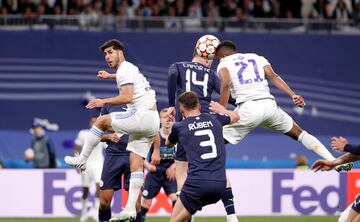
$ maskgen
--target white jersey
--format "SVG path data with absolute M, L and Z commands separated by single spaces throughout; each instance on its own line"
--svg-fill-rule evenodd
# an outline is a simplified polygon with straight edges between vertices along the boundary
M 136 66 L 129 62 L 123 61 L 117 70 L 116 75 L 117 86 L 120 88 L 123 86 L 131 84 L 134 86 L 134 91 L 133 98 L 131 103 L 127 104 L 128 109 L 133 110 L 133 109 L 140 110 L 147 110 L 153 107 L 156 102 L 155 91 L 151 89 L 150 84 Z
M 232 97 L 236 99 L 236 103 L 241 103 L 247 101 L 259 99 L 264 98 L 275 98 L 270 94 L 270 90 L 268 86 L 268 82 L 265 77 L 265 73 L 263 68 L 266 66 L 270 66 L 270 63 L 263 57 L 253 53 L 246 53 L 244 54 L 238 53 L 221 59 L 219 64 L 217 68 L 217 74 L 222 68 L 226 68 L 229 71 L 231 84 L 230 91 Z
M 102 142 L 100 142 L 94 149 L 90 155 L 87 161 L 88 165 L 92 165 L 99 164 L 102 166 L 104 159 L 103 153 L 103 149 L 107 147 L 106 143 Z M 75 140 L 75 144 L 82 147 L 84 145 L 85 139 L 89 131 L 88 129 L 84 129 L 79 132 L 76 139 Z

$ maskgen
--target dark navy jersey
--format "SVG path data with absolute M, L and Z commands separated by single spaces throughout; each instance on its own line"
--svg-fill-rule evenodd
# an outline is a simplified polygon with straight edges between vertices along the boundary
M 211 96 L 214 90 L 219 93 L 220 89 L 220 82 L 215 72 L 204 66 L 199 63 L 193 62 L 178 62 L 171 65 L 168 72 L 169 75 L 168 80 L 168 91 L 169 107 L 175 107 L 176 103 L 176 98 L 184 92 L 189 91 L 193 91 L 198 95 L 201 107 L 201 113 L 209 113 L 209 105 L 211 101 Z
M 185 150 L 189 166 L 187 179 L 188 179 L 225 181 L 226 179 L 225 166 L 226 156 L 225 147 L 223 139 L 223 125 L 230 123 L 231 119 L 228 115 L 210 114 L 203 113 L 198 116 L 184 119 L 180 122 L 176 122 L 172 127 L 172 131 L 168 138 L 171 143 L 175 143 L 180 142 Z
M 174 163 L 175 149 L 174 147 L 170 148 L 165 147 L 165 143 L 166 139 L 160 134 L 160 164 L 156 167 L 161 167 L 166 169 L 168 168 Z M 153 152 L 153 144 L 148 154 L 149 156 L 149 162 L 151 162 L 151 156 Z
M 108 146 L 107 145 L 106 152 L 107 154 L 116 155 L 129 155 L 129 153 L 126 149 L 128 141 L 128 135 L 123 135 L 118 143 L 115 143 L 111 141 L 106 142 Z M 104 115 L 109 114 L 113 112 L 124 112 L 125 110 L 125 106 L 116 106 L 106 105 L 101 108 L 100 115 Z

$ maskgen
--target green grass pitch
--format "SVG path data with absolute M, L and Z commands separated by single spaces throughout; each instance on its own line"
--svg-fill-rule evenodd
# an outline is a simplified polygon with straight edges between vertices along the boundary
M 297 216 L 293 217 L 239 217 L 239 222 L 337 222 L 338 217 L 334 216 L 321 217 L 311 216 Z M 38 218 L 14 218 L 16 219 L 8 218 L 0 218 L 0 222 L 36 222 L 79 222 L 79 218 L 46 218 L 42 219 Z M 196 217 L 194 222 L 224 222 L 226 221 L 225 217 Z M 164 217 L 151 217 L 146 220 L 146 222 L 168 222 L 170 218 Z M 88 220 L 89 222 L 93 222 L 93 220 Z

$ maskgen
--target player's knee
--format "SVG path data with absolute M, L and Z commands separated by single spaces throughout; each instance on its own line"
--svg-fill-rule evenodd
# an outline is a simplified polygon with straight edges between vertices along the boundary
M 100 207 L 99 205 L 100 210 L 105 210 L 110 208 L 111 203 L 111 199 L 109 200 L 105 198 L 100 198 Z
M 142 203 L 142 207 L 149 209 L 151 205 L 152 201 L 151 199 L 146 199 L 144 198 Z

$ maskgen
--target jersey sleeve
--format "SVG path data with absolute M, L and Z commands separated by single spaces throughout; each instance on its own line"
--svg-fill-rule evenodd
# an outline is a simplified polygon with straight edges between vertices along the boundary
M 360 145 L 356 145 L 348 144 L 346 146 L 345 144 L 344 151 L 347 152 L 348 152 L 355 155 L 360 155 Z
M 173 143 L 171 144 L 176 144 L 178 141 L 179 140 L 178 135 L 178 127 L 176 123 L 172 126 L 172 127 L 170 135 L 168 137 L 169 142 Z
M 100 111 L 100 116 L 102 116 L 108 114 L 109 114 L 108 107 L 107 105 L 106 105 L 102 107 Z
M 76 144 L 74 145 L 83 146 L 84 142 L 83 136 L 83 132 L 81 131 L 80 131 L 77 136 L 74 142 Z
M 175 106 L 176 90 L 176 86 L 178 78 L 178 74 L 179 72 L 177 67 L 175 63 L 169 67 L 168 74 L 168 86 L 167 84 L 168 90 L 168 101 L 169 107 L 173 107 Z
M 257 61 L 260 67 L 262 68 L 266 66 L 271 66 L 271 65 L 268 60 L 264 57 L 262 56 L 258 56 L 257 60 L 259 61 Z
M 215 118 L 223 125 L 226 125 L 230 123 L 231 121 L 231 119 L 229 115 L 225 114 L 216 114 L 218 113 L 214 114 Z
M 117 70 L 116 77 L 117 85 L 119 88 L 126 85 L 134 84 L 134 76 L 136 72 L 136 68 L 126 64 L 124 64 Z

